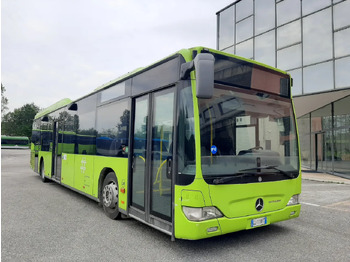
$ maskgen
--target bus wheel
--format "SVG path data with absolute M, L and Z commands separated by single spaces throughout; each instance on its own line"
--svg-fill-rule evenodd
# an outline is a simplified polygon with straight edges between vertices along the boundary
M 41 162 L 40 169 L 40 174 L 42 182 L 46 183 L 48 181 L 46 177 L 45 178 L 44 169 L 44 162 Z
M 114 172 L 109 172 L 111 173 L 108 173 L 103 182 L 102 190 L 100 199 L 102 203 L 104 211 L 107 216 L 112 219 L 117 219 L 120 215 L 118 207 L 118 184 L 116 176 Z

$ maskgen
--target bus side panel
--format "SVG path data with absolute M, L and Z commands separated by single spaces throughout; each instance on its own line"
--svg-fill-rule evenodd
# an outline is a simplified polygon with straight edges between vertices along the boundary
M 75 160 L 75 155 L 73 154 L 64 154 L 63 152 L 62 156 L 61 177 L 61 183 L 67 185 L 71 187 L 74 187 L 74 180 Z
M 40 151 L 39 154 L 39 168 L 38 168 L 40 171 L 40 166 L 41 160 L 42 158 L 44 165 L 44 174 L 50 178 L 52 177 L 51 171 L 52 169 L 52 152 L 44 151 Z
M 93 173 L 94 163 L 94 157 L 96 156 L 86 155 L 75 155 L 74 166 L 75 166 L 74 171 L 74 188 L 85 193 L 89 195 L 92 195 L 92 180 L 94 172 Z
M 127 193 L 128 183 L 127 185 L 128 177 L 128 158 L 110 157 L 96 156 L 94 160 L 94 167 L 93 190 L 93 196 L 98 198 L 98 192 L 99 178 L 104 168 L 111 168 L 115 173 L 118 181 L 119 191 L 119 202 L 118 204 L 120 209 L 127 210 Z

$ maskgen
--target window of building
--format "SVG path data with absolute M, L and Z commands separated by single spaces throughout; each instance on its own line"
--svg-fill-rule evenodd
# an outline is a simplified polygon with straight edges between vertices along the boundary
M 333 54 L 332 49 L 332 29 L 331 12 L 331 8 L 327 9 L 319 12 L 309 16 L 303 18 L 303 59 L 304 65 L 308 65 L 314 63 L 320 62 L 332 58 Z
M 275 53 L 276 55 L 275 48 L 275 30 L 272 30 L 255 38 L 255 60 L 266 64 L 275 67 Z
M 219 48 L 221 51 L 224 47 L 225 48 L 234 44 L 234 10 L 235 6 L 231 6 L 231 7 L 223 11 L 219 14 Z
M 296 19 L 300 18 L 300 5 L 299 1 L 291 0 L 285 0 L 278 3 L 277 4 L 277 26 L 279 26 L 286 23 Z
M 238 43 L 252 37 L 253 35 L 253 17 L 250 17 L 236 24 L 236 43 Z
M 281 48 L 297 43 L 301 42 L 301 19 L 296 21 L 288 24 L 277 29 L 277 49 Z
M 336 88 L 349 88 L 350 86 L 349 67 L 350 69 L 350 57 L 346 57 L 346 58 L 339 59 L 335 61 L 335 82 Z
M 240 2 L 236 4 L 236 20 L 239 21 L 253 14 L 253 0 L 243 0 L 245 1 L 240 1 Z
M 275 27 L 275 0 L 265 0 L 263 1 L 255 1 L 255 35 L 257 35 L 267 31 Z
M 286 48 L 282 49 L 277 52 L 277 67 L 281 69 L 286 70 L 297 68 L 301 66 L 301 44 L 299 44 Z
M 308 114 L 298 119 L 299 143 L 300 141 L 300 150 L 302 165 L 310 168 L 311 155 L 310 142 L 310 114 Z
M 311 155 L 313 169 L 331 171 L 332 151 L 332 140 L 331 136 L 332 118 L 332 114 L 331 105 L 327 105 L 311 113 L 311 139 L 312 157 Z
M 254 58 L 253 57 L 253 39 L 251 39 L 236 45 L 236 54 L 243 57 L 250 59 Z
M 339 57 L 343 56 L 348 55 L 350 54 L 350 27 L 348 28 L 334 33 L 334 40 L 335 56 L 336 58 Z
M 350 96 L 345 97 L 345 98 L 338 101 L 334 102 L 334 125 L 335 129 L 334 134 L 334 172 L 345 173 L 350 174 L 350 134 L 349 130 L 350 126 L 350 109 L 349 105 L 350 101 Z
M 234 49 L 235 50 L 234 46 L 230 46 L 232 47 L 229 47 L 225 49 L 221 50 L 224 52 L 232 54 L 236 54 L 235 53 Z
M 290 73 L 292 78 L 293 78 L 292 95 L 294 96 L 303 94 L 302 93 L 302 73 L 301 69 L 298 69 L 294 70 L 287 72 Z
M 306 67 L 304 69 L 304 80 L 303 84 L 304 88 L 304 93 L 315 93 L 329 90 L 333 89 L 333 62 L 325 62 L 327 63 L 323 63 L 312 66 Z
M 344 98 L 335 102 L 334 103 L 334 118 L 335 116 L 334 123 L 334 127 L 337 128 L 350 128 L 350 106 L 349 108 L 350 102 L 350 96 L 348 96 Z
M 312 1 L 309 0 L 305 1 L 301 1 L 302 3 L 303 16 L 304 16 L 313 12 L 315 12 L 323 8 L 331 5 L 331 0 L 322 0 Z
M 348 26 L 350 25 L 350 15 L 349 17 L 350 11 L 350 1 L 344 1 L 334 6 L 334 29 L 336 30 L 343 27 Z

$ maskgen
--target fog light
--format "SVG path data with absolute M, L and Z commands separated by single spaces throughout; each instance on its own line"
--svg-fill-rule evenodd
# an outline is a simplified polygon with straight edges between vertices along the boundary
M 296 215 L 294 214 L 297 212 L 293 211 L 290 213 L 290 216 Z
M 208 228 L 207 231 L 208 233 L 217 231 L 218 229 L 218 227 L 210 227 L 212 228 Z

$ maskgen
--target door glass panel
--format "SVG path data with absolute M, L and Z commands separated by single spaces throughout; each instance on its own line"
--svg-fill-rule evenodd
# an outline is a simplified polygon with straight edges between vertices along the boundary
M 136 99 L 135 110 L 134 128 L 133 153 L 132 193 L 132 205 L 133 205 L 144 210 L 145 182 L 147 151 L 147 142 L 148 108 L 148 96 Z
M 165 219 L 170 220 L 171 216 L 171 176 L 167 176 L 167 172 L 172 161 L 173 127 L 173 116 L 174 94 L 173 90 L 167 90 L 164 92 L 159 92 L 154 95 L 154 101 L 152 133 L 152 153 L 151 168 L 152 172 L 151 189 L 151 213 Z

